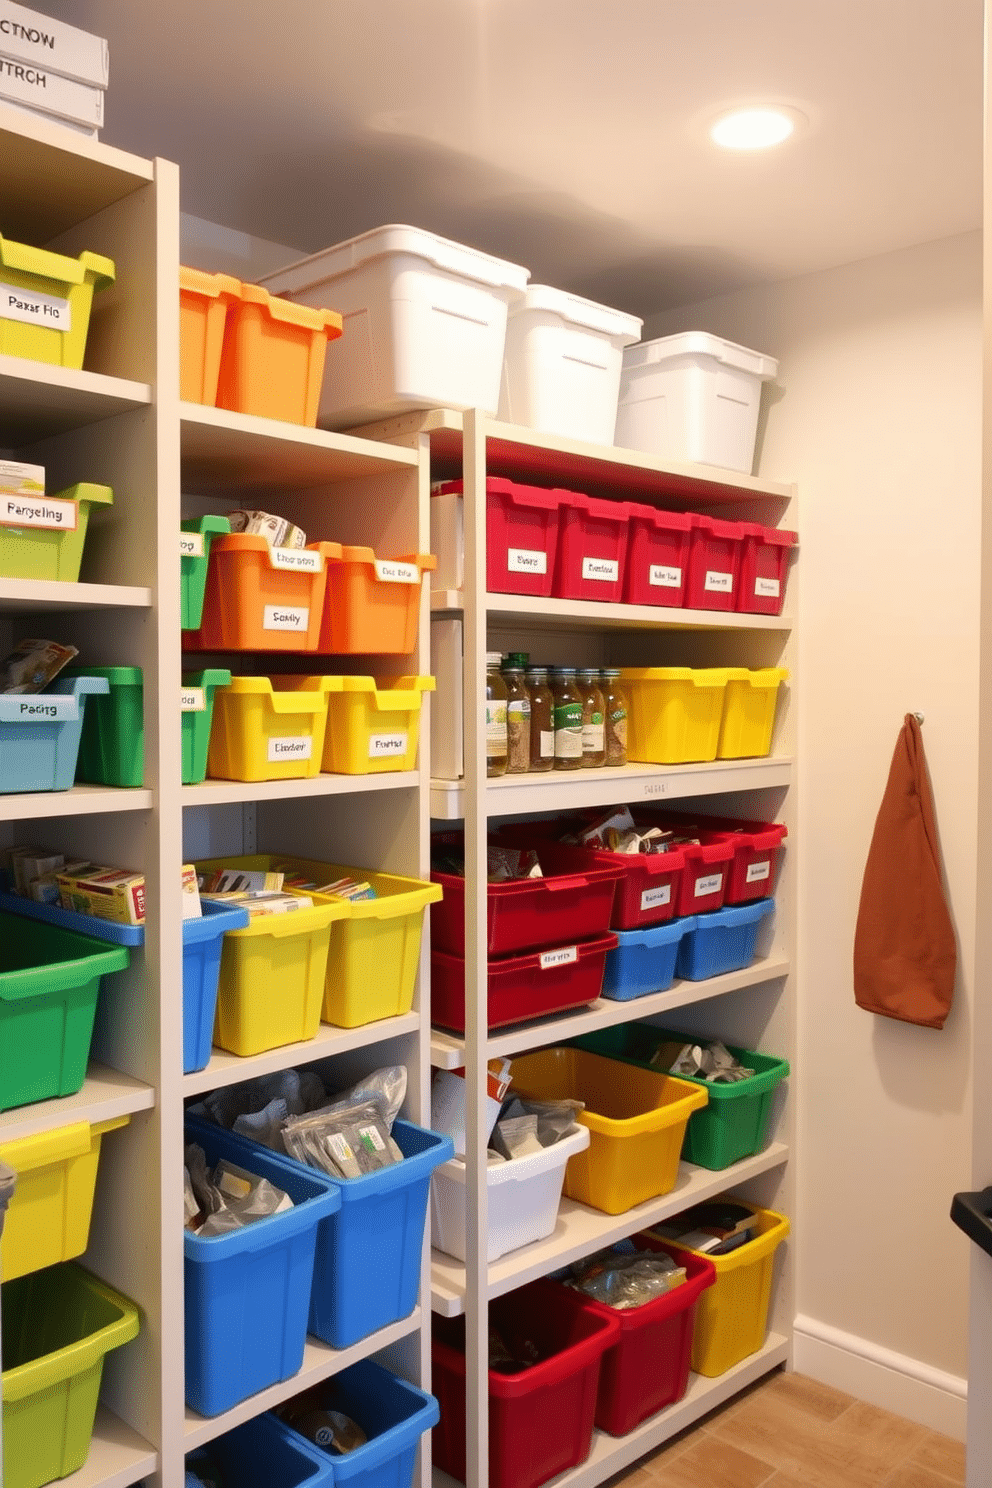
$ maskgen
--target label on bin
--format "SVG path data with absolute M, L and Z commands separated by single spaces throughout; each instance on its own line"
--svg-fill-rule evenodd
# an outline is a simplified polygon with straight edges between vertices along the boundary
M 755 597 L 779 598 L 780 594 L 780 583 L 779 579 L 757 576 L 755 582 Z
M 577 962 L 578 957 L 577 946 L 573 945 L 541 953 L 539 959 L 541 970 L 548 969 Z
M 656 587 L 680 588 L 682 583 L 682 568 L 663 565 L 649 565 L 649 585 Z
M 401 583 L 418 583 L 420 578 L 418 566 L 414 564 L 393 561 L 375 560 L 373 565 L 376 577 L 380 582 Z
M 284 762 L 288 760 L 311 760 L 313 741 L 310 736 L 284 737 L 268 738 L 267 756 L 268 762 Z
M 731 593 L 733 589 L 733 573 L 714 571 L 706 571 L 704 586 L 705 591 L 714 592 Z
M 702 897 L 712 895 L 719 892 L 722 886 L 723 874 L 717 873 L 701 877 L 696 879 L 694 887 L 694 897 Z
M 179 537 L 180 557 L 201 558 L 205 555 L 204 533 L 198 533 L 181 531 Z
M 370 735 L 368 745 L 368 758 L 373 759 L 405 755 L 407 750 L 408 734 L 404 731 Z
M 582 561 L 582 579 L 609 582 L 617 582 L 619 577 L 619 561 L 593 557 L 584 557 Z
M 309 607 L 298 607 L 266 605 L 263 610 L 263 630 L 305 632 L 309 625 Z
M 0 695 L 0 723 L 24 723 L 29 724 L 48 721 L 64 722 L 79 721 L 79 710 L 77 697 L 34 694 L 30 695 L 8 695 Z
M 510 548 L 507 551 L 507 568 L 509 572 L 527 572 L 542 575 L 547 574 L 547 552 L 540 550 L 530 550 Z
M 746 882 L 751 883 L 766 880 L 770 877 L 770 860 L 765 860 L 760 862 L 756 862 L 749 865 L 746 871 Z
M 182 688 L 180 695 L 180 706 L 182 712 L 197 712 L 206 710 L 205 693 L 204 688 Z
M 70 302 L 66 299 L 36 292 L 4 283 L 0 285 L 0 317 L 33 325 L 39 325 L 62 332 L 71 332 L 72 320 Z
M 671 885 L 668 884 L 642 891 L 640 902 L 641 912 L 646 912 L 655 908 L 662 907 L 671 902 Z
M 43 497 L 20 496 L 4 492 L 0 497 L 0 525 L 16 527 L 33 527 L 74 532 L 77 527 L 78 511 L 77 502 Z
M 323 556 L 319 553 L 296 549 L 274 547 L 270 545 L 270 557 L 272 568 L 282 570 L 315 574 L 323 571 Z

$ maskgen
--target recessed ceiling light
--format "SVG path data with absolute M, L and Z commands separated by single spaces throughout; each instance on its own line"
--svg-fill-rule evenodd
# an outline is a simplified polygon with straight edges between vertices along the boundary
M 795 131 L 796 119 L 792 112 L 776 107 L 750 107 L 735 110 L 721 116 L 710 128 L 710 137 L 715 143 L 725 148 L 737 150 L 759 150 L 783 143 Z

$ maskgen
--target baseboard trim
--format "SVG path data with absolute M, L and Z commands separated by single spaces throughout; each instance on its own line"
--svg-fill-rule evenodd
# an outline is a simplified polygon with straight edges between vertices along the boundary
M 966 1436 L 967 1416 L 967 1380 L 801 1314 L 795 1319 L 793 1363 L 796 1371 L 963 1442 Z

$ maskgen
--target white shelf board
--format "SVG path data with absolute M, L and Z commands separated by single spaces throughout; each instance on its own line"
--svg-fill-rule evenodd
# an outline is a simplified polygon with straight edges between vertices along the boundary
M 525 618 L 549 629 L 579 630 L 632 629 L 718 630 L 759 630 L 787 632 L 793 627 L 791 615 L 771 616 L 626 604 L 612 604 L 517 595 L 488 593 L 485 597 L 485 606 L 490 623 L 515 623 Z M 431 593 L 431 614 L 459 614 L 464 607 L 462 590 L 440 590 Z
M 184 489 L 202 495 L 240 495 L 247 490 L 266 490 L 275 487 L 304 489 L 370 475 L 386 474 L 416 467 L 419 457 L 416 451 L 401 447 L 386 449 L 354 436 L 192 403 L 181 404 L 181 452 Z
M 585 1009 L 575 1010 L 510 1029 L 494 1031 L 487 1043 L 486 1059 L 509 1056 L 605 1028 L 661 1014 L 786 976 L 790 970 L 789 957 L 774 955 L 755 962 L 746 969 L 697 982 L 676 980 L 668 990 L 625 1001 L 601 998 Z M 435 1068 L 456 1069 L 465 1065 L 465 1045 L 462 1037 L 435 1029 L 431 1033 L 431 1063 Z
M 420 1329 L 423 1314 L 418 1306 L 409 1317 L 379 1330 L 346 1349 L 336 1350 L 310 1336 L 306 1340 L 301 1370 L 291 1377 L 258 1393 L 218 1416 L 206 1419 L 186 1406 L 184 1428 L 184 1450 L 188 1452 L 203 1445 L 248 1420 L 330 1377 L 353 1364 L 385 1348 Z
M 64 792 L 55 791 L 0 795 L 0 821 L 9 821 L 146 810 L 153 806 L 153 792 L 149 789 L 128 789 L 79 784 Z
M 642 1203 L 614 1217 L 563 1196 L 553 1233 L 545 1239 L 523 1246 L 488 1264 L 488 1294 L 492 1299 L 654 1224 L 698 1202 L 715 1197 L 752 1178 L 784 1164 L 790 1153 L 787 1144 L 774 1141 L 763 1151 L 723 1170 L 713 1171 L 680 1162 L 675 1187 L 668 1194 Z M 466 1279 L 465 1264 L 434 1249 L 431 1256 L 432 1309 L 445 1317 L 461 1315 L 465 1306 Z
M 152 1446 L 102 1404 L 98 1406 L 88 1458 L 83 1467 L 59 1482 L 67 1488 L 126 1488 L 153 1474 L 158 1468 L 158 1455 Z
M 56 1129 L 74 1122 L 86 1121 L 96 1123 L 154 1108 L 155 1090 L 141 1081 L 91 1060 L 81 1090 L 73 1095 L 50 1099 L 0 1112 L 0 1142 L 6 1142 Z
M 419 1027 L 419 1016 L 414 1012 L 380 1020 L 350 1029 L 321 1024 L 316 1038 L 282 1046 L 258 1055 L 242 1057 L 215 1048 L 206 1069 L 184 1076 L 182 1093 L 187 1097 L 217 1088 L 314 1061 L 404 1035 L 416 1033 Z
M 0 611 L 39 611 L 150 607 L 152 600 L 152 590 L 146 587 L 63 582 L 55 580 L 28 580 L 12 578 L 0 578 Z
M 182 806 L 210 806 L 235 802 L 249 803 L 266 800 L 299 798 L 417 788 L 418 772 L 414 770 L 361 775 L 343 775 L 321 774 L 312 778 L 263 782 L 243 782 L 209 779 L 199 785 L 182 787 Z
M 787 786 L 791 781 L 792 758 L 777 756 L 669 766 L 641 764 L 570 771 L 505 775 L 487 782 L 486 803 L 488 816 L 498 816 L 548 812 L 645 800 L 657 802 L 684 797 Z M 430 816 L 437 820 L 462 821 L 464 813 L 463 782 L 431 779 Z
M 151 387 L 147 384 L 0 354 L 0 446 L 16 447 L 151 404 Z
M 788 1361 L 792 1349 L 787 1336 L 771 1332 L 760 1349 L 720 1376 L 709 1378 L 690 1372 L 686 1394 L 676 1403 L 646 1420 L 624 1437 L 615 1437 L 594 1429 L 589 1455 L 584 1462 L 549 1481 L 544 1488 L 591 1488 L 606 1482 L 616 1474 L 637 1464 L 641 1458 L 733 1397 L 766 1374 Z M 433 1488 L 462 1488 L 448 1475 L 436 1467 L 433 1471 Z

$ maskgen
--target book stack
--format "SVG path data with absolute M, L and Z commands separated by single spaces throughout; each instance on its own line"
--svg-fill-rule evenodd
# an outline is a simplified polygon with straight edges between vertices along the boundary
M 45 117 L 95 139 L 104 121 L 104 98 L 109 76 L 109 48 L 106 40 L 7 0 L 0 0 L 0 102 L 28 115 Z

